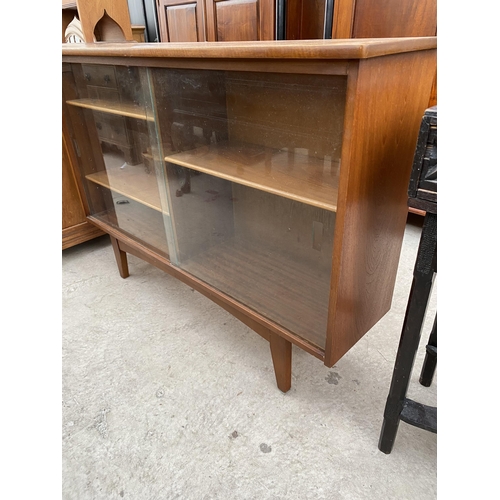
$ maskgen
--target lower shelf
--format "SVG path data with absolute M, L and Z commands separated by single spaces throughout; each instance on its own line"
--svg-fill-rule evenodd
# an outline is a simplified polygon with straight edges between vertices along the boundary
M 268 250 L 253 243 L 247 244 L 233 240 L 228 240 L 222 245 L 215 246 L 181 264 L 181 268 L 282 326 L 324 351 L 326 339 L 330 275 L 328 271 L 323 272 L 281 255 L 274 255 Z
M 128 204 L 120 205 L 118 214 L 114 211 L 93 214 L 93 218 L 97 219 L 107 225 L 117 228 L 125 234 L 140 242 L 160 255 L 169 259 L 168 247 L 165 229 L 162 216 L 159 212 L 149 209 L 141 204 L 132 201 Z

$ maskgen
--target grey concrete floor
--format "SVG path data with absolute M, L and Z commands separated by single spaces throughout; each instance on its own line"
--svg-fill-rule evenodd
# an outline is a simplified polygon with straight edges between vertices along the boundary
M 331 369 L 300 349 L 293 347 L 292 389 L 284 395 L 276 387 L 268 343 L 201 294 L 141 260 L 129 255 L 130 277 L 123 281 L 119 275 L 108 236 L 63 251 L 62 316 L 63 321 L 62 362 L 62 497 L 66 500 L 107 499 L 330 499 L 434 499 L 437 495 L 437 436 L 401 422 L 394 449 L 390 455 L 381 454 L 377 446 L 421 230 L 418 224 L 407 224 L 392 309 L 374 328 Z M 424 404 L 437 405 L 437 372 L 430 388 L 419 386 L 418 377 L 436 308 L 437 282 L 436 278 L 408 396 Z

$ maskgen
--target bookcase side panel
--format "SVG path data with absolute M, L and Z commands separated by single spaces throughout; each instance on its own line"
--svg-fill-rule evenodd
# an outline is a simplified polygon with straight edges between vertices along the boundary
M 344 139 L 351 145 L 343 151 L 336 228 L 325 364 L 331 366 L 339 359 L 390 310 L 407 214 L 407 191 L 412 161 L 422 115 L 428 104 L 428 98 L 436 67 L 436 50 L 427 50 L 364 60 L 360 60 L 351 109 L 352 116 L 346 116 L 346 121 L 352 128 Z

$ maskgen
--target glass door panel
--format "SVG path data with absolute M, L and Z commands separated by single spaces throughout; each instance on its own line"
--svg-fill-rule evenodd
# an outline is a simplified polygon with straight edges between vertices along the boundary
M 173 263 L 319 347 L 325 346 L 329 291 L 347 77 L 247 73 L 241 72 L 152 69 L 151 76 L 163 139 L 172 224 L 176 245 L 176 256 Z
M 165 256 L 169 254 L 164 218 L 169 216 L 168 206 L 165 202 L 165 175 L 163 162 L 155 162 L 153 152 L 157 150 L 153 107 L 147 69 L 130 67 L 93 64 L 71 64 L 71 70 L 63 80 L 65 100 L 81 162 L 82 176 L 90 205 L 91 215 L 103 222 L 109 224 Z

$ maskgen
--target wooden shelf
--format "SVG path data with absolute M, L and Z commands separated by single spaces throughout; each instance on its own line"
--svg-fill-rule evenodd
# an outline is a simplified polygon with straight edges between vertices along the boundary
M 86 99 L 67 100 L 67 104 L 83 108 L 110 114 L 118 115 L 128 117 L 150 121 L 154 121 L 154 117 L 147 115 L 144 109 L 138 106 L 131 104 L 104 101 L 95 99 Z
M 225 241 L 223 245 L 216 245 L 182 263 L 180 267 L 237 300 L 255 310 L 323 350 L 325 349 L 328 308 L 330 274 L 328 270 L 313 267 L 267 248 L 247 241 L 231 239 Z
M 168 215 L 168 213 L 162 209 L 156 176 L 154 173 L 148 174 L 143 164 L 132 166 L 128 164 L 125 168 L 117 167 L 109 167 L 104 171 L 95 172 L 86 176 L 89 181 L 93 182 L 155 210 L 164 214 Z
M 339 163 L 336 161 L 324 160 L 283 150 L 278 150 L 252 144 L 232 142 L 223 142 L 216 144 L 166 156 L 165 161 L 244 185 L 327 210 L 335 212 L 337 208 Z

